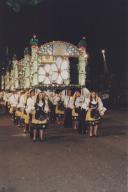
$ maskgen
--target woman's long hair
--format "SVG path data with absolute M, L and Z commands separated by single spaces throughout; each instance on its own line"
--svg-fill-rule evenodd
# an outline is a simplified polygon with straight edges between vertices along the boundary
M 39 93 L 36 98 L 35 108 L 36 107 L 37 109 L 37 105 L 39 102 L 40 101 L 39 96 L 40 93 Z M 45 102 L 44 95 L 41 100 L 44 104 L 43 106 L 43 110 L 45 106 Z
M 92 92 L 90 95 L 90 102 L 92 102 L 92 101 L 94 98 L 96 102 L 98 102 L 98 97 L 97 93 L 93 91 L 95 93 L 95 97 L 93 98 L 92 97 Z

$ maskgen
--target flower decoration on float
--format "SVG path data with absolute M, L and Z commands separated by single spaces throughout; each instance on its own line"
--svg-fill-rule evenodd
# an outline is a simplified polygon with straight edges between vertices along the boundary
M 64 83 L 64 81 L 69 79 L 69 61 L 67 57 L 59 57 L 55 60 L 57 61 L 53 64 L 52 64 L 51 68 L 52 66 L 52 81 L 57 84 L 60 85 Z
M 39 83 L 42 83 L 47 85 L 51 84 L 51 77 L 52 73 L 51 70 L 51 65 L 50 64 L 46 64 L 44 65 L 39 67 L 39 74 L 38 79 Z

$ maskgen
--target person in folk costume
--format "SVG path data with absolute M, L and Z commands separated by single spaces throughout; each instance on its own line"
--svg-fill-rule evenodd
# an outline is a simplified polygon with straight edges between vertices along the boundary
M 18 126 L 23 126 L 23 116 L 25 108 L 26 99 L 25 96 L 25 91 L 21 91 L 19 98 L 19 102 L 17 106 L 17 110 L 18 109 L 20 113 L 19 117 Z
M 65 92 L 66 94 L 65 90 L 62 90 L 59 94 L 60 97 L 62 102 L 64 103 L 64 100 L 66 95 Z
M 50 107 L 50 102 L 49 97 L 46 93 L 44 97 L 45 99 L 45 110 L 44 108 L 45 112 L 45 114 L 46 112 L 49 120 L 50 109 L 49 105 Z
M 27 90 L 24 95 L 25 106 L 23 114 L 23 123 L 25 127 L 24 128 L 24 133 L 27 133 L 29 129 L 29 116 L 26 111 L 27 105 L 27 101 L 30 96 L 30 90 Z
M 0 92 L 0 114 L 5 114 L 7 111 L 7 107 L 6 109 L 7 104 L 6 99 L 5 97 L 6 93 L 7 92 L 4 91 Z
M 4 92 L 0 92 L 0 114 L 2 110 L 2 102 L 6 100 L 2 99 L 4 98 Z
M 16 91 L 17 96 L 18 100 L 17 105 L 15 111 L 15 124 L 18 125 L 21 113 L 20 115 L 20 112 L 18 106 L 20 98 L 20 93 L 21 95 L 20 91 Z
M 33 137 L 33 139 L 34 143 L 37 139 L 37 133 L 39 133 L 40 142 L 41 141 L 43 141 L 45 134 L 45 132 L 44 132 L 47 126 L 48 118 L 49 107 L 47 98 L 45 98 L 45 94 L 41 92 L 39 93 L 38 94 L 36 99 L 35 108 L 35 113 L 33 115 L 32 121 Z
M 10 98 L 12 94 L 10 90 L 9 92 L 5 93 L 7 94 L 6 100 L 7 98 L 6 102 L 7 100 L 7 108 L 8 114 L 11 108 L 10 101 L 9 103 L 9 98 Z
M 74 102 L 74 107 L 72 111 L 72 119 L 73 123 L 72 121 L 73 127 L 73 129 L 78 130 L 79 119 L 80 115 L 80 108 L 81 94 L 79 90 L 76 90 L 73 96 Z
M 89 94 L 84 94 L 82 97 L 81 110 L 79 116 L 80 114 L 79 121 L 79 133 L 82 134 L 86 134 L 87 132 L 87 123 L 85 119 L 85 117 L 87 113 L 89 101 L 90 92 Z
M 49 115 L 49 120 L 53 122 L 54 116 L 52 113 L 54 113 L 53 110 L 54 106 L 53 108 L 53 97 L 54 93 L 50 91 L 50 93 L 49 94 L 45 93 L 48 97 L 49 103 L 50 112 Z
M 13 91 L 11 96 L 9 98 L 9 102 L 11 106 L 12 110 L 12 115 L 14 123 L 15 121 L 15 114 L 18 103 L 19 99 L 19 95 L 18 94 L 16 91 Z
M 89 103 L 88 105 L 88 109 L 85 119 L 86 117 L 86 121 L 88 122 L 90 128 L 90 132 L 89 133 L 90 137 L 95 136 L 97 136 L 97 132 L 98 128 L 101 118 L 104 114 L 104 113 L 106 110 L 107 109 L 103 107 L 103 104 L 100 98 L 95 91 L 92 91 L 90 97 Z
M 68 90 L 67 93 L 66 97 L 65 95 L 64 104 L 65 109 L 64 114 L 64 126 L 68 128 L 72 127 L 72 111 L 74 107 L 74 99 L 71 95 L 71 90 Z
M 0 94 L 0 102 L 3 101 L 4 96 L 5 92 L 3 91 L 1 91 Z
M 7 110 L 10 115 L 12 115 L 13 112 L 9 99 L 12 95 L 12 92 L 10 90 L 7 94 L 7 99 L 6 97 L 7 101 Z
M 57 93 L 53 92 L 50 94 L 49 101 L 50 99 L 50 119 L 52 122 L 56 122 L 56 105 L 57 105 L 59 100 L 60 100 L 59 94 L 56 92 Z
M 72 115 L 73 119 L 73 127 L 76 131 L 78 128 L 79 120 L 81 108 L 81 95 L 80 91 L 77 90 L 74 94 L 74 107 Z
M 25 129 L 24 131 L 25 133 L 29 131 L 30 131 L 30 123 L 32 119 L 32 116 L 35 110 L 35 104 L 36 96 L 34 90 L 31 90 L 31 91 L 27 93 L 26 107 L 25 110 L 27 114 L 28 119 L 28 123 L 27 121 Z
M 81 94 L 81 96 L 80 97 L 77 105 L 79 105 L 78 121 L 78 133 L 81 134 L 86 134 L 86 130 L 87 128 L 85 120 L 85 118 L 88 108 L 89 99 L 89 95 L 87 94 Z
M 6 111 L 8 114 L 8 110 L 9 98 L 9 92 L 8 91 L 4 92 L 6 91 L 0 93 L 3 95 L 3 100 L 5 103 Z
M 64 104 L 63 95 L 61 91 L 58 96 L 58 101 L 56 107 L 56 122 L 59 127 L 63 126 L 64 124 L 64 109 L 65 111 L 64 106 Z

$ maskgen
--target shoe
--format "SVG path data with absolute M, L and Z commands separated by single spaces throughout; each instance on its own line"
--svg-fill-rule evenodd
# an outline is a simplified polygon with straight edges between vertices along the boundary
M 24 131 L 25 135 L 27 132 L 25 128 Z
M 36 142 L 36 140 L 37 139 L 33 138 L 33 142 Z

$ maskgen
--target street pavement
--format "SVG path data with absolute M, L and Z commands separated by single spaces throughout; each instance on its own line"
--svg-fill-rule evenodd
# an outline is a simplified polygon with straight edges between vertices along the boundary
M 23 133 L 23 129 L 13 125 L 13 123 L 10 117 L 6 115 L 4 116 L 0 116 L 0 192 L 128 192 L 128 117 L 128 112 L 121 110 L 108 111 L 104 117 L 99 129 L 99 137 L 90 139 L 88 135 L 79 135 L 75 130 L 71 129 L 57 128 L 52 124 L 48 128 L 45 142 L 39 142 L 33 143 L 29 136 Z

